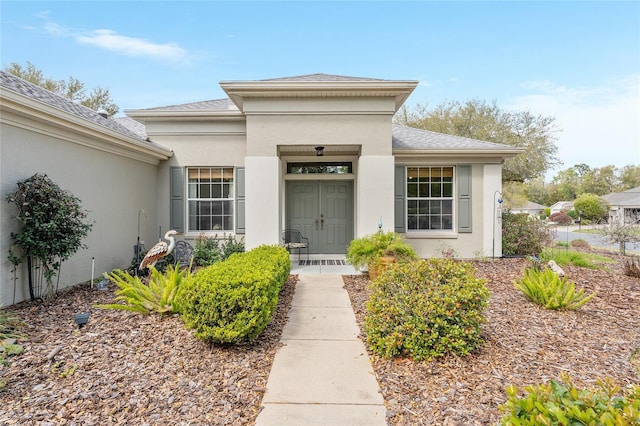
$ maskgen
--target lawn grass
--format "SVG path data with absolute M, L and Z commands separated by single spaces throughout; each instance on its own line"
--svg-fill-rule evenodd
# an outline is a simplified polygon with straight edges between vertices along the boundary
M 580 252 L 572 250 L 560 249 L 553 249 L 547 248 L 543 250 L 540 258 L 546 262 L 553 259 L 558 265 L 563 266 L 571 264 L 575 266 L 596 269 L 601 269 L 604 264 L 615 263 L 615 261 L 607 257 L 591 253 Z

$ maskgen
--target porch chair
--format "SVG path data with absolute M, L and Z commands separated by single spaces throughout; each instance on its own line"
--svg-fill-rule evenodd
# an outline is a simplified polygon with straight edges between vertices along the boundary
M 175 262 L 174 265 L 179 262 L 181 267 L 189 268 L 193 255 L 194 249 L 187 241 L 176 241 L 173 253 Z
M 283 245 L 291 254 L 291 250 L 298 250 L 298 261 L 300 264 L 300 251 L 304 249 L 306 250 L 306 260 L 309 261 L 309 243 L 308 238 L 304 237 L 301 232 L 295 229 L 286 229 L 282 231 Z

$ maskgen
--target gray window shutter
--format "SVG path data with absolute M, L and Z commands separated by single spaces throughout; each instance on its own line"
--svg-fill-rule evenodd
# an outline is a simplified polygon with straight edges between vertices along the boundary
M 243 234 L 245 233 L 245 168 L 236 168 L 235 178 L 236 184 L 236 233 Z
M 395 232 L 402 233 L 406 232 L 405 224 L 406 222 L 406 214 L 405 209 L 406 203 L 405 199 L 406 191 L 406 170 L 405 166 L 395 166 L 395 180 L 394 184 L 395 188 L 394 193 L 395 194 L 394 201 L 394 217 Z
M 182 167 L 170 167 L 170 229 L 173 229 L 179 232 L 184 232 L 184 172 Z
M 456 175 L 458 183 L 458 232 L 463 233 L 472 233 L 472 198 L 471 194 L 472 182 L 471 172 L 472 168 L 471 165 L 458 165 Z

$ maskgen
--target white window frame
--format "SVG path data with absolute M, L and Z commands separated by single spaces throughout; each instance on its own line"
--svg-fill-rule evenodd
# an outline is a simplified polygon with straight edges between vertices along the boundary
M 407 234 L 430 233 L 445 233 L 456 234 L 456 186 L 457 182 L 456 167 L 452 165 L 408 165 L 405 170 L 405 229 Z M 432 169 L 440 169 L 442 173 L 443 169 L 451 169 L 452 173 L 451 182 L 451 196 L 419 196 L 411 197 L 409 187 L 410 180 L 409 169 L 428 169 L 430 173 Z M 439 216 L 442 222 L 446 217 L 450 217 L 450 228 L 444 228 L 411 229 L 409 225 L 410 221 L 410 216 L 414 216 L 419 217 L 419 215 L 410 214 L 409 204 L 413 201 L 449 201 L 451 204 L 451 212 L 447 213 L 441 212 L 436 215 L 429 214 L 429 216 Z M 443 187 L 444 182 L 441 182 L 441 190 Z M 425 182 L 424 185 L 432 185 L 429 183 Z
M 186 228 L 188 233 L 233 233 L 235 229 L 235 203 L 236 199 L 235 194 L 236 177 L 235 172 L 235 168 L 231 166 L 191 166 L 186 168 Z M 195 221 L 202 221 L 207 215 L 191 214 L 191 208 L 192 202 L 209 202 L 213 203 L 217 202 L 221 203 L 220 214 L 209 213 L 211 224 L 210 229 L 196 229 L 192 228 L 192 216 L 195 216 Z M 220 218 L 223 225 L 225 216 L 229 218 L 229 229 L 222 227 L 216 228 L 213 224 L 215 218 Z M 206 175 L 211 176 L 215 173 L 220 173 L 221 177 L 219 181 L 206 180 Z M 219 186 L 221 196 L 214 196 L 214 188 Z M 196 181 L 192 181 L 191 175 L 195 171 L 197 171 L 198 176 Z M 208 196 L 200 196 L 207 186 L 209 186 L 208 191 Z M 224 180 L 227 173 L 231 173 L 231 180 Z M 225 205 L 229 206 L 230 211 L 225 211 Z M 226 196 L 225 196 L 225 187 L 227 187 Z M 202 176 L 204 172 L 205 177 Z

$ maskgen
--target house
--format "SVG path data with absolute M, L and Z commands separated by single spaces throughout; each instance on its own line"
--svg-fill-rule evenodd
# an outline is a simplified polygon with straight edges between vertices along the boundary
M 622 220 L 626 223 L 640 223 L 640 187 L 636 187 L 625 191 L 616 193 L 616 192 L 601 196 L 610 204 L 609 215 L 609 219 L 610 221 L 615 219 Z
M 511 213 L 526 213 L 532 216 L 538 217 L 543 214 L 546 208 L 545 206 L 531 201 L 526 201 L 520 205 L 511 207 L 510 209 Z
M 402 233 L 422 257 L 435 255 L 444 243 L 464 257 L 501 254 L 500 226 L 496 226 L 494 194 L 501 192 L 502 161 L 523 152 L 519 148 L 400 126 L 392 123 L 393 116 L 419 83 L 412 80 L 387 80 L 319 74 L 257 81 L 224 81 L 220 83 L 228 98 L 170 106 L 125 111 L 127 117 L 110 119 L 3 72 L 0 79 L 2 152 L 1 189 L 3 197 L 15 188 L 16 182 L 37 172 L 46 173 L 58 184 L 80 198 L 96 224 L 86 242 L 88 246 L 63 265 L 61 281 L 69 285 L 88 280 L 92 257 L 98 262 L 99 272 L 129 266 L 137 235 L 150 246 L 161 232 L 171 228 L 184 233 L 184 239 L 194 239 L 202 233 L 242 236 L 248 249 L 264 244 L 280 244 L 282 229 L 297 228 L 310 240 L 310 253 L 327 254 L 344 253 L 351 239 L 385 229 Z M 0 211 L 2 279 L 2 300 L 9 303 L 13 288 L 11 266 L 5 257 L 10 243 L 9 233 L 17 226 L 8 205 Z M 19 271 L 18 300 L 24 299 L 24 271 Z
M 550 206 L 550 215 L 553 215 L 555 213 L 562 212 L 566 213 L 572 210 L 573 210 L 573 201 L 559 201 Z

